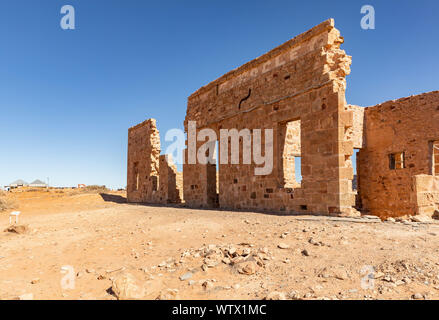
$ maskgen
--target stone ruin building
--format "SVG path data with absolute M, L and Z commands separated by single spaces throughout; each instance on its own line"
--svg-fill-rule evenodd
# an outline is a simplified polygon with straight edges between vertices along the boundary
M 187 134 L 189 121 L 196 121 L 197 131 L 209 127 L 219 134 L 220 129 L 273 129 L 273 170 L 269 175 L 254 176 L 255 164 L 190 164 L 185 161 L 182 173 L 177 171 L 169 156 L 160 155 L 160 140 L 155 120 L 151 119 L 129 129 L 127 202 L 142 203 L 185 203 L 187 207 L 278 212 L 291 214 L 357 215 L 358 211 L 382 217 L 410 215 L 438 215 L 439 203 L 439 91 L 386 102 L 379 105 L 365 108 L 347 103 L 345 97 L 346 77 L 350 72 L 351 58 L 339 46 L 345 41 L 330 19 L 199 89 L 188 98 L 187 114 L 184 123 Z M 352 160 L 353 151 L 358 149 L 357 162 L 356 191 L 353 187 L 354 174 Z M 300 157 L 302 182 L 295 181 L 295 157 Z

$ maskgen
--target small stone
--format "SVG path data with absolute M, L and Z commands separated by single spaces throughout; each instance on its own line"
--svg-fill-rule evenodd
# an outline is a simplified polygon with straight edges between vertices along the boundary
M 28 226 L 26 225 L 14 225 L 5 229 L 4 232 L 6 232 L 18 234 L 24 234 L 28 232 L 29 230 Z
M 412 295 L 412 299 L 419 300 L 424 299 L 424 296 L 420 293 L 416 293 Z
M 139 286 L 135 277 L 129 273 L 125 273 L 120 275 L 112 281 L 112 290 L 115 295 L 119 300 L 123 300 L 142 299 L 145 294 L 145 289 Z
M 190 272 L 188 272 L 184 274 L 179 277 L 180 280 L 183 281 L 187 280 L 191 278 L 192 278 L 193 274 Z
M 421 223 L 426 223 L 431 222 L 432 219 L 431 218 L 427 216 L 418 215 L 416 216 L 411 217 L 411 221 Z
M 167 289 L 165 290 L 160 292 L 159 296 L 156 298 L 159 300 L 177 300 L 178 298 L 178 292 L 180 292 L 176 289 Z
M 202 283 L 202 287 L 206 290 L 213 288 L 213 283 L 209 281 L 205 281 Z
M 255 274 L 258 268 L 258 265 L 253 261 L 249 261 L 241 264 L 240 269 L 239 267 L 238 272 L 242 274 L 249 275 Z
M 25 293 L 27 294 L 23 294 L 19 296 L 18 295 L 18 300 L 34 300 L 34 298 L 33 293 Z
M 266 247 L 262 248 L 260 248 L 259 251 L 260 252 L 264 254 L 267 254 L 268 252 L 268 248 Z
M 241 255 L 243 256 L 247 256 L 250 255 L 251 251 L 251 249 L 249 248 L 244 248 L 242 251 Z
M 235 284 L 231 287 L 236 290 L 240 288 L 241 287 L 240 284 Z
M 39 278 L 38 278 L 36 278 L 32 280 L 31 283 L 32 284 L 36 284 L 41 281 L 40 280 Z
M 308 250 L 305 249 L 301 251 L 301 254 L 304 256 L 310 256 L 310 252 L 309 254 Z
M 279 243 L 278 246 L 278 248 L 282 249 L 286 249 L 290 248 L 290 246 L 284 243 Z
M 401 280 L 403 281 L 407 284 L 410 284 L 411 283 L 411 279 L 407 277 L 405 277 Z

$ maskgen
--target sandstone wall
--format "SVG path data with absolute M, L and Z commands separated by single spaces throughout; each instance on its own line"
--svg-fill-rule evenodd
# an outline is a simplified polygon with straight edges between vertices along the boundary
M 160 155 L 160 138 L 155 119 L 150 119 L 129 129 L 128 136 L 128 156 L 127 189 L 127 198 L 128 202 L 141 203 L 164 203 L 180 203 L 182 200 L 182 173 L 177 171 L 177 167 L 173 164 L 171 156 L 165 155 Z
M 353 126 L 354 113 L 345 102 L 345 77 L 350 71 L 351 58 L 338 48 L 344 41 L 331 19 L 258 58 L 232 71 L 202 88 L 189 97 L 185 126 L 188 132 L 188 121 L 197 121 L 197 129 L 210 128 L 216 131 L 219 138 L 219 129 L 274 129 L 274 166 L 271 174 L 264 176 L 254 176 L 255 164 L 219 164 L 219 206 L 224 208 L 286 211 L 290 212 L 337 213 L 350 209 L 355 202 L 352 186 L 353 173 L 350 158 L 353 152 L 354 141 L 348 130 Z M 212 207 L 217 197 L 214 178 L 216 169 L 215 165 L 184 164 L 184 199 L 189 206 Z M 284 159 L 285 143 L 290 144 L 291 150 L 300 150 L 302 165 L 302 184 L 298 185 L 289 176 L 285 178 L 284 166 L 293 170 L 294 165 L 291 159 Z M 300 119 L 300 128 L 289 139 L 285 139 L 286 123 Z M 300 131 L 300 145 L 293 145 Z
M 366 147 L 359 152 L 358 156 L 359 170 L 359 187 L 361 201 L 364 209 L 368 210 L 373 214 L 381 216 L 393 216 L 412 215 L 417 213 L 417 207 L 411 196 L 415 191 L 413 177 L 417 175 L 431 175 L 433 163 L 432 146 L 432 141 L 439 141 L 439 92 L 438 91 L 387 102 L 373 107 L 366 108 L 364 132 Z M 404 168 L 398 169 L 389 169 L 389 155 L 393 153 L 404 153 Z
M 416 214 L 430 216 L 436 215 L 436 218 L 439 214 L 439 176 L 427 175 L 418 175 L 413 177 L 413 186 L 412 201 L 416 207 Z

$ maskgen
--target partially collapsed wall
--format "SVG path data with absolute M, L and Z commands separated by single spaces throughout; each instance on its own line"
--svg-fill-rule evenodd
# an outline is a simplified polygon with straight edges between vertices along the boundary
M 166 155 L 160 155 L 160 138 L 155 119 L 150 119 L 129 129 L 128 136 L 128 161 L 127 184 L 127 198 L 128 202 L 137 203 L 180 203 L 182 198 L 182 175 L 173 163 L 171 157 Z
M 343 214 L 358 215 L 358 210 L 383 217 L 420 214 L 429 215 L 439 214 L 439 92 L 434 92 L 388 102 L 367 108 L 348 104 L 345 99 L 346 77 L 350 72 L 351 57 L 339 48 L 344 41 L 331 19 L 298 36 L 199 89 L 188 98 L 187 112 L 184 124 L 187 135 L 183 173 L 178 172 L 168 156 L 160 155 L 160 140 L 155 120 L 151 119 L 129 129 L 128 172 L 128 202 L 163 203 L 179 203 L 184 199 L 186 205 L 191 207 L 263 210 L 290 213 L 313 213 L 335 215 Z M 217 161 L 206 163 L 190 161 L 195 156 L 190 150 L 200 150 L 213 160 L 212 149 L 204 149 L 207 135 L 197 136 L 204 129 L 210 129 L 216 136 L 216 144 L 223 148 L 222 135 L 226 129 L 225 141 L 227 149 L 218 153 Z M 270 172 L 259 175 L 254 172 L 267 164 L 254 161 L 255 150 L 244 134 L 249 133 L 254 142 L 257 130 L 262 130 L 261 157 L 272 146 L 273 155 Z M 358 149 L 356 191 L 353 187 L 353 149 Z M 233 143 L 238 146 L 239 154 L 236 162 L 231 161 Z M 244 151 L 251 148 L 253 157 L 249 163 L 245 158 Z M 262 133 L 272 129 L 273 141 Z M 239 134 L 232 138 L 231 129 Z
M 365 108 L 364 129 L 365 148 L 359 151 L 358 159 L 359 169 L 359 191 L 363 209 L 375 215 L 384 216 L 399 216 L 420 213 L 419 206 L 435 207 L 434 196 L 430 196 L 421 199 L 421 194 L 416 194 L 416 189 L 422 193 L 430 190 L 434 193 L 433 175 L 439 175 L 439 151 L 434 147 L 439 144 L 439 92 L 437 91 L 387 102 L 373 107 Z M 416 175 L 428 175 L 432 178 L 421 178 L 416 182 Z M 428 199 L 431 199 L 431 203 L 427 204 Z
M 343 40 L 332 19 L 321 24 L 203 87 L 189 97 L 185 127 L 188 133 L 188 121 L 196 121 L 197 130 L 212 128 L 220 136 L 219 129 L 274 129 L 274 147 L 273 170 L 269 175 L 254 176 L 255 164 L 223 164 L 219 158 L 219 195 L 212 186 L 216 181 L 209 178 L 216 169 L 215 165 L 184 164 L 184 199 L 189 206 L 208 207 L 214 205 L 216 197 L 221 208 L 240 209 L 271 210 L 293 212 L 308 212 L 334 214 L 351 209 L 355 202 L 351 184 L 353 176 L 351 164 L 347 162 L 353 151 L 353 145 L 346 133 L 347 128 L 352 126 L 353 114 L 347 108 L 345 100 L 345 77 L 350 71 L 351 58 L 340 48 Z M 300 185 L 295 181 L 294 156 L 300 156 L 302 180 Z M 292 152 L 288 157 L 282 157 L 289 148 Z M 197 148 L 205 142 L 199 140 Z

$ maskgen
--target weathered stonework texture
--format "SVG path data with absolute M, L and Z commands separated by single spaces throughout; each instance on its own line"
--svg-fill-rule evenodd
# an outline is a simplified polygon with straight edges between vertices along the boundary
M 363 208 L 373 214 L 381 216 L 393 216 L 410 215 L 423 212 L 418 207 L 432 206 L 438 205 L 437 197 L 433 196 L 437 191 L 437 184 L 432 183 L 437 180 L 438 172 L 434 173 L 434 142 L 439 140 L 439 92 L 438 91 L 387 102 L 373 107 L 365 108 L 365 117 L 364 136 L 366 147 L 359 151 L 358 159 L 359 169 L 359 192 Z M 390 169 L 390 154 L 403 153 L 404 162 L 402 168 Z M 428 191 L 432 192 L 432 196 L 425 197 L 420 194 Z M 421 177 L 417 175 L 430 175 Z M 433 180 L 433 174 L 437 175 Z
M 171 156 L 165 155 L 160 155 L 160 138 L 155 119 L 149 119 L 142 123 L 129 129 L 128 136 L 128 161 L 127 184 L 127 198 L 128 202 L 141 203 L 154 203 L 158 204 L 175 203 L 180 203 L 182 198 L 182 173 L 177 171 L 177 167 L 173 164 Z
M 232 71 L 197 91 L 189 97 L 185 126 L 186 132 L 188 121 L 197 121 L 197 129 L 210 128 L 216 131 L 219 138 L 219 129 L 274 129 L 274 168 L 269 176 L 254 176 L 254 164 L 219 164 L 219 195 L 217 196 L 209 177 L 216 166 L 197 164 L 184 164 L 184 199 L 189 206 L 208 207 L 219 197 L 219 206 L 223 208 L 238 209 L 272 210 L 292 212 L 339 213 L 351 208 L 356 200 L 351 188 L 352 168 L 347 160 L 353 151 L 353 145 L 345 131 L 352 126 L 352 112 L 348 110 L 345 100 L 345 77 L 350 71 L 351 57 L 338 47 L 344 42 L 331 19 L 254 60 Z M 302 181 L 299 185 L 294 178 L 294 154 L 301 155 L 302 169 Z M 281 156 L 290 151 L 294 152 L 285 158 Z M 290 171 L 290 175 L 285 177 L 285 170 Z
M 188 138 L 182 175 L 165 155 L 160 156 L 160 140 L 155 120 L 151 119 L 129 130 L 128 173 L 128 202 L 171 203 L 183 201 L 190 207 L 260 210 L 290 213 L 311 213 L 331 215 L 347 214 L 358 215 L 358 210 L 383 217 L 421 214 L 430 216 L 439 213 L 439 91 L 388 102 L 369 108 L 348 104 L 345 99 L 346 77 L 350 72 L 351 57 L 339 48 L 344 41 L 331 19 L 298 36 L 199 89 L 188 98 L 187 114 L 184 123 Z M 264 147 L 264 129 L 273 129 L 273 170 L 267 175 L 255 175 L 255 168 L 260 168 L 252 161 L 249 165 L 243 162 L 243 151 L 246 142 L 243 136 L 236 140 L 240 147 L 239 164 L 231 163 L 231 150 L 226 151 L 229 161 L 224 165 L 219 153 L 219 165 L 188 162 L 188 149 L 193 145 L 196 150 L 206 142 L 190 137 L 193 120 L 197 131 L 207 128 L 213 129 L 220 140 L 220 129 L 248 130 L 252 133 L 262 128 L 262 151 Z M 359 149 L 357 160 L 357 176 L 358 192 L 353 189 L 352 183 L 354 178 L 352 158 L 355 149 Z M 301 157 L 301 182 L 295 180 L 296 157 Z

